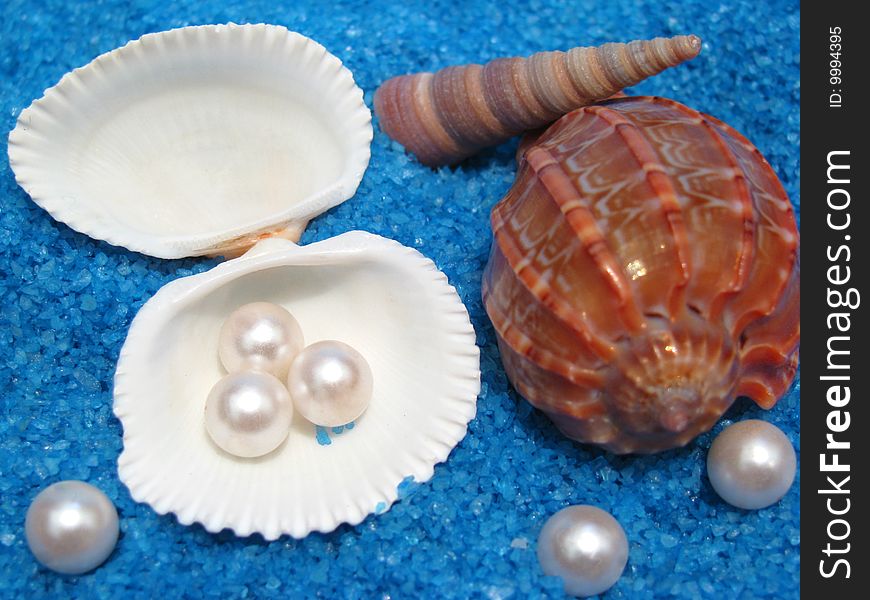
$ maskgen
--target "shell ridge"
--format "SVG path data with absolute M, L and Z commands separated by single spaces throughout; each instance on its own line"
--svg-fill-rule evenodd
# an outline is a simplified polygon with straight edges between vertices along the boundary
M 519 98 L 519 94 L 515 87 L 513 66 L 516 61 L 523 60 L 518 58 L 497 58 L 483 65 L 482 74 L 482 85 L 486 103 L 491 109 L 499 124 L 499 136 L 506 138 L 511 137 L 524 129 L 523 106 Z
M 475 144 L 465 132 L 473 133 L 473 126 L 467 123 L 462 112 L 455 109 L 456 102 L 466 100 L 464 92 L 465 88 L 462 67 L 448 67 L 435 73 L 432 79 L 431 88 L 431 93 L 436 115 L 440 123 L 457 145 L 462 146 Z
M 797 367 L 800 336 L 800 323 L 799 294 L 795 293 L 795 289 L 799 289 L 799 271 L 796 267 L 792 272 L 787 289 L 771 315 L 749 325 L 742 335 L 741 361 L 742 369 L 738 386 L 749 389 L 741 393 L 750 397 L 761 407 L 770 408 L 781 394 L 785 392 Z M 763 391 L 756 384 L 762 385 Z
M 519 248 L 504 234 L 501 215 L 494 210 L 492 216 L 494 240 L 499 246 L 506 260 L 514 270 L 517 279 L 520 283 L 532 296 L 540 298 L 541 294 L 546 292 L 549 305 L 553 307 L 554 314 L 577 334 L 578 338 L 596 355 L 603 360 L 609 360 L 613 355 L 613 347 L 598 334 L 592 331 L 591 325 L 585 317 L 575 315 L 570 308 L 570 304 L 551 289 L 549 285 L 541 279 L 540 275 L 535 268 L 531 266 Z
M 573 363 L 557 356 L 553 353 L 544 349 L 536 348 L 533 343 L 519 328 L 508 322 L 499 309 L 488 298 L 484 300 L 487 310 L 492 310 L 491 317 L 494 326 L 515 351 L 529 359 L 543 369 L 561 377 L 575 385 L 592 388 L 600 387 L 603 383 L 603 375 L 596 369 L 579 368 Z
M 752 273 L 765 273 L 754 277 L 753 286 L 745 286 L 741 293 L 731 297 L 726 309 L 734 337 L 742 335 L 750 324 L 773 313 L 777 308 L 799 270 L 799 236 L 797 232 L 793 208 L 780 182 L 767 162 L 758 160 L 759 156 L 757 149 L 745 145 L 745 137 L 729 143 L 729 148 L 740 158 L 760 167 L 754 171 L 746 171 L 755 217 L 755 254 L 751 269 Z M 775 268 L 771 264 L 780 261 L 782 266 Z M 745 152 L 748 156 L 740 157 L 739 152 Z
M 600 62 L 600 52 L 592 47 L 579 47 L 567 51 L 564 62 L 567 74 L 575 95 L 580 97 L 585 105 L 597 98 L 604 98 L 610 95 L 606 77 L 602 70 Z
M 548 108 L 545 103 L 540 101 L 535 93 L 535 65 L 532 59 L 534 55 L 528 59 L 519 59 L 514 61 L 512 65 L 512 76 L 511 81 L 517 93 L 517 100 L 523 108 L 524 114 L 528 115 L 529 123 L 519 132 L 532 128 L 538 127 L 541 122 L 546 123 L 556 120 L 559 115 Z
M 764 409 L 771 409 L 776 403 L 781 395 L 785 393 L 795 379 L 798 366 L 799 354 L 795 351 L 786 363 L 780 366 L 751 374 L 742 376 L 737 387 L 737 395 L 748 396 L 760 407 Z
M 716 128 L 723 130 L 729 137 L 733 139 L 757 160 L 769 170 L 769 173 L 775 173 L 771 165 L 764 156 L 745 136 L 728 124 L 713 116 L 704 114 L 704 118 Z M 781 203 L 781 208 L 794 219 L 794 208 L 789 200 L 786 191 L 778 177 L 768 177 L 768 181 L 773 187 L 777 197 L 786 200 Z
M 772 286 L 766 286 L 765 288 L 768 293 L 768 298 L 766 303 L 754 307 L 747 310 L 737 318 L 733 320 L 732 328 L 735 333 L 743 332 L 751 324 L 759 319 L 769 316 L 776 310 L 783 295 L 788 286 L 789 280 L 789 276 L 782 277 Z M 780 270 L 789 273 L 793 272 L 797 261 L 797 249 L 791 248 L 786 259 L 787 267 Z M 775 225 L 769 229 L 775 232 L 778 230 Z
M 746 362 L 755 361 L 766 363 L 783 365 L 790 361 L 796 345 L 795 343 L 800 334 L 796 331 L 784 345 L 785 349 L 779 345 L 771 342 L 755 345 L 746 351 L 741 353 L 741 360 Z
M 645 173 L 647 181 L 656 196 L 674 243 L 675 263 L 680 272 L 680 278 L 667 295 L 666 305 L 672 319 L 676 318 L 683 309 L 684 292 L 691 276 L 690 254 L 688 248 L 688 237 L 682 207 L 677 198 L 677 193 L 668 173 L 665 169 L 660 155 L 636 124 L 618 112 L 603 106 L 595 106 L 585 109 L 613 126 Z
M 551 153 L 541 146 L 535 146 L 526 152 L 525 158 L 543 186 L 549 191 L 548 195 L 557 205 L 580 242 L 594 261 L 616 297 L 619 309 L 618 313 L 626 326 L 634 333 L 643 329 L 643 320 L 634 302 L 629 285 L 613 254 L 608 247 L 603 235 L 592 214 L 582 201 L 581 197 L 572 180 L 563 170 Z
M 691 259 L 699 261 L 687 285 L 685 306 L 712 319 L 718 319 L 721 309 L 741 275 L 741 259 L 744 265 L 743 277 L 747 277 L 754 249 L 753 239 L 754 218 L 752 202 L 744 180 L 736 158 L 715 131 L 711 131 L 702 113 L 671 100 L 657 97 L 636 97 L 615 103 L 621 112 L 625 112 L 633 122 L 642 127 L 645 135 L 668 166 L 666 171 L 676 187 L 683 206 Z M 711 223 L 722 224 L 717 235 L 708 235 L 707 228 Z M 714 155 L 712 164 L 700 162 L 705 152 Z M 700 153 L 692 148 L 692 143 L 700 145 Z M 705 261 L 708 257 L 713 259 L 715 267 Z M 715 218 L 718 213 L 725 213 L 722 219 Z M 724 244 L 728 252 L 717 247 Z
M 434 77 L 433 73 L 425 73 L 411 82 L 414 101 L 412 107 L 416 115 L 416 122 L 421 124 L 424 133 L 434 152 L 439 154 L 459 151 L 459 146 L 443 125 L 433 100 Z
M 644 67 L 649 65 L 649 62 L 644 60 L 644 53 L 642 50 L 642 44 L 639 44 L 634 41 L 623 45 L 621 48 L 618 48 L 619 57 L 618 62 L 623 65 L 627 79 L 632 80 L 642 79 L 644 75 Z M 622 87 L 630 87 L 631 83 Z
M 393 140 L 399 131 L 410 132 L 410 126 L 405 126 L 404 121 L 409 112 L 403 109 L 402 98 L 408 98 L 410 94 L 400 94 L 398 88 L 407 80 L 403 77 L 397 77 L 382 83 L 378 88 L 374 97 L 375 112 L 379 120 L 379 128 Z M 409 133 L 409 140 L 413 139 Z
M 571 403 L 567 403 L 564 407 L 568 413 L 576 417 L 588 418 L 593 417 L 603 417 L 605 409 L 602 404 L 593 397 L 582 400 L 572 399 Z M 522 396 L 526 398 L 537 408 L 544 410 L 553 406 L 554 402 L 546 397 L 541 396 L 535 388 L 518 379 L 514 380 L 511 380 L 516 389 Z
M 518 277 L 515 268 L 511 266 L 504 253 L 519 253 L 515 248 L 502 251 L 497 240 L 492 246 L 490 261 L 483 275 L 481 287 L 481 294 L 484 305 L 498 311 L 499 317 L 494 325 L 497 333 L 501 333 L 500 329 L 508 329 L 501 323 L 510 323 L 518 327 L 522 334 L 534 340 L 536 345 L 546 344 L 552 337 L 541 339 L 541 335 L 547 336 L 547 328 L 542 329 L 540 323 L 527 318 L 527 309 L 540 301 L 532 293 L 528 284 Z M 566 322 L 551 309 L 546 314 L 561 331 L 558 355 L 574 363 L 575 366 L 584 365 L 590 368 L 598 368 L 613 356 L 615 350 L 601 335 L 584 330 L 582 323 L 577 324 L 581 331 L 577 331 L 570 321 Z M 498 222 L 498 215 L 493 215 L 494 222 Z M 561 311 L 562 306 L 556 306 L 555 311 Z M 593 344 L 597 344 L 599 348 L 593 348 Z M 510 285 L 510 291 L 504 286 Z M 580 319 L 589 319 L 585 315 Z
M 737 197 L 741 207 L 741 214 L 743 218 L 743 230 L 741 234 L 741 247 L 739 255 L 734 265 L 734 272 L 731 284 L 728 289 L 722 291 L 711 303 L 709 318 L 718 319 L 724 307 L 728 297 L 739 292 L 744 286 L 749 276 L 751 265 L 755 252 L 754 242 L 757 223 L 755 217 L 751 192 L 748 184 L 740 169 L 737 157 L 729 147 L 722 135 L 705 117 L 701 115 L 701 125 L 712 137 L 728 163 L 734 171 L 733 181 L 737 189 Z
M 624 49 L 626 44 L 611 43 L 603 45 L 597 52 L 597 56 L 601 71 L 604 77 L 603 82 L 608 90 L 612 89 L 615 92 L 630 86 L 632 81 L 631 76 L 632 66 L 628 64 L 628 69 L 622 62 L 625 57 Z
M 473 116 L 477 118 L 478 133 L 469 147 L 469 151 L 476 151 L 494 137 L 500 135 L 500 123 L 485 99 L 483 80 L 483 66 L 476 64 L 471 64 L 464 67 L 463 79 L 466 97 L 468 101 L 468 107 L 471 113 L 468 117 L 469 122 Z
M 564 89 L 564 82 L 560 80 L 560 71 L 557 64 L 563 60 L 559 52 L 541 52 L 531 55 L 526 64 L 529 90 L 536 103 L 549 114 L 557 116 L 571 110 L 571 103 L 566 100 Z

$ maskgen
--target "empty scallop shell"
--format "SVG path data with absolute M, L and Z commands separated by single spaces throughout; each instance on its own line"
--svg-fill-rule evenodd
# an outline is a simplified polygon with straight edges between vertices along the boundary
M 114 410 L 124 428 L 124 449 L 119 459 L 119 475 L 137 501 L 146 502 L 160 513 L 174 512 L 181 523 L 200 522 L 212 533 L 228 527 L 241 537 L 257 531 L 270 541 L 285 533 L 300 538 L 312 531 L 329 532 L 342 523 L 358 524 L 369 514 L 385 510 L 398 498 L 397 486 L 410 476 L 417 482 L 431 478 L 435 464 L 445 460 L 454 446 L 465 436 L 468 421 L 474 417 L 480 385 L 479 353 L 466 309 L 452 286 L 428 258 L 393 241 L 363 232 L 352 232 L 302 247 L 281 239 L 263 240 L 243 256 L 216 266 L 211 271 L 170 282 L 145 304 L 133 322 L 118 363 L 115 379 Z M 344 341 L 363 353 L 374 375 L 374 391 L 370 406 L 352 428 L 332 437 L 330 445 L 321 445 L 314 426 L 296 414 L 288 440 L 275 451 L 258 459 L 241 459 L 220 450 L 208 437 L 202 418 L 207 391 L 223 374 L 218 356 L 218 333 L 223 320 L 238 306 L 258 299 L 285 306 L 300 321 L 307 344 L 328 338 Z
M 353 196 L 370 159 L 371 115 L 349 70 L 320 44 L 277 25 L 227 25 L 191 26 L 147 35 L 70 72 L 21 114 L 9 140 L 9 159 L 17 180 L 39 206 L 77 231 L 119 246 L 163 258 L 240 253 L 264 236 L 275 235 L 297 240 L 309 219 Z

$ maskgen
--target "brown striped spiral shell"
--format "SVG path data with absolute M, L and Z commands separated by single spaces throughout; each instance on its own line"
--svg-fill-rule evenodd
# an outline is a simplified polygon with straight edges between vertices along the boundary
M 503 58 L 494 60 L 483 66 L 476 64 L 448 67 L 435 73 L 420 73 L 395 77 L 382 84 L 375 93 L 374 106 L 384 132 L 416 155 L 423 164 L 434 166 L 456 163 L 485 147 L 496 145 L 519 133 L 547 125 L 570 111 L 608 97 L 651 76 L 696 56 L 701 48 L 700 38 L 692 35 L 622 43 L 608 43 L 598 47 L 579 47 L 566 52 L 541 52 L 526 58 Z
M 570 112 L 522 150 L 515 185 L 491 212 L 494 240 L 483 283 L 483 301 L 496 330 L 503 363 L 515 388 L 534 405 L 544 411 L 566 436 L 620 453 L 649 453 L 683 445 L 712 426 L 738 395 L 750 396 L 760 407 L 771 408 L 788 388 L 796 371 L 799 342 L 799 239 L 792 206 L 773 170 L 754 146 L 730 126 L 676 102 L 662 98 L 636 97 L 609 101 Z

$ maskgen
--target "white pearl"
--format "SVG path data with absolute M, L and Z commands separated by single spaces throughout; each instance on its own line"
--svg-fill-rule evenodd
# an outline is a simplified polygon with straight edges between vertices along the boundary
M 768 422 L 752 419 L 735 423 L 722 431 L 716 438 L 710 448 L 707 458 L 708 476 L 712 486 L 719 496 L 728 503 L 736 507 L 746 509 L 760 509 L 778 502 L 790 489 L 796 473 L 796 455 L 792 444 L 781 430 Z
M 576 505 L 560 510 L 546 522 L 538 538 L 537 549 L 538 560 L 545 574 L 561 577 L 567 594 L 574 596 L 589 596 L 601 593 L 613 586 L 620 577 L 626 565 L 629 551 L 627 538 L 622 527 L 608 512 L 590 505 Z
M 296 409 L 305 418 L 315 424 L 326 427 L 337 427 L 354 421 L 366 410 L 372 396 L 373 384 L 372 372 L 364 357 L 349 345 L 338 341 L 321 341 L 306 347 L 296 358 L 291 365 L 288 377 L 288 389 Z
M 37 495 L 28 509 L 25 521 L 25 535 L 29 548 L 39 562 L 51 570 L 65 574 L 82 574 L 94 569 L 104 562 L 113 551 L 119 535 L 119 525 L 117 512 L 113 504 L 102 491 L 85 482 L 69 480 L 59 482 L 49 486 Z
M 219 335 L 219 355 L 222 363 L 229 373 L 253 368 L 268 372 L 283 380 L 292 361 L 304 345 L 303 333 L 296 319 L 285 309 L 278 305 L 266 302 L 255 302 L 238 307 L 224 322 Z
M 245 458 L 262 456 L 276 449 L 288 437 L 293 415 L 293 406 L 286 388 L 279 380 L 270 374 L 258 371 L 243 371 L 226 375 L 213 387 L 207 398 L 205 409 L 205 425 L 212 439 L 220 448 L 233 455 Z

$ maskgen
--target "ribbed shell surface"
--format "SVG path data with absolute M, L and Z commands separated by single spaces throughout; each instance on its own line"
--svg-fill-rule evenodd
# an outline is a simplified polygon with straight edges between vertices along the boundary
M 494 241 L 483 284 L 483 300 L 497 333 L 503 363 L 515 388 L 535 406 L 543 410 L 568 437 L 622 453 L 649 453 L 683 445 L 712 426 L 738 395 L 749 396 L 762 407 L 771 408 L 790 385 L 797 367 L 799 340 L 799 239 L 792 205 L 768 163 L 748 140 L 725 123 L 662 97 L 633 97 L 582 108 L 563 117 L 521 151 L 516 183 L 492 213 Z
M 474 154 L 482 148 L 496 145 L 522 132 L 546 126 L 570 111 L 609 97 L 660 72 L 697 56 L 701 49 L 701 39 L 693 35 L 621 43 L 607 43 L 597 47 L 578 47 L 566 52 L 539 52 L 527 58 L 498 58 L 483 65 L 473 64 L 447 67 L 435 73 L 418 73 L 391 78 L 380 86 L 374 96 L 374 106 L 384 132 L 416 155 L 423 164 L 435 166 L 455 163 Z

